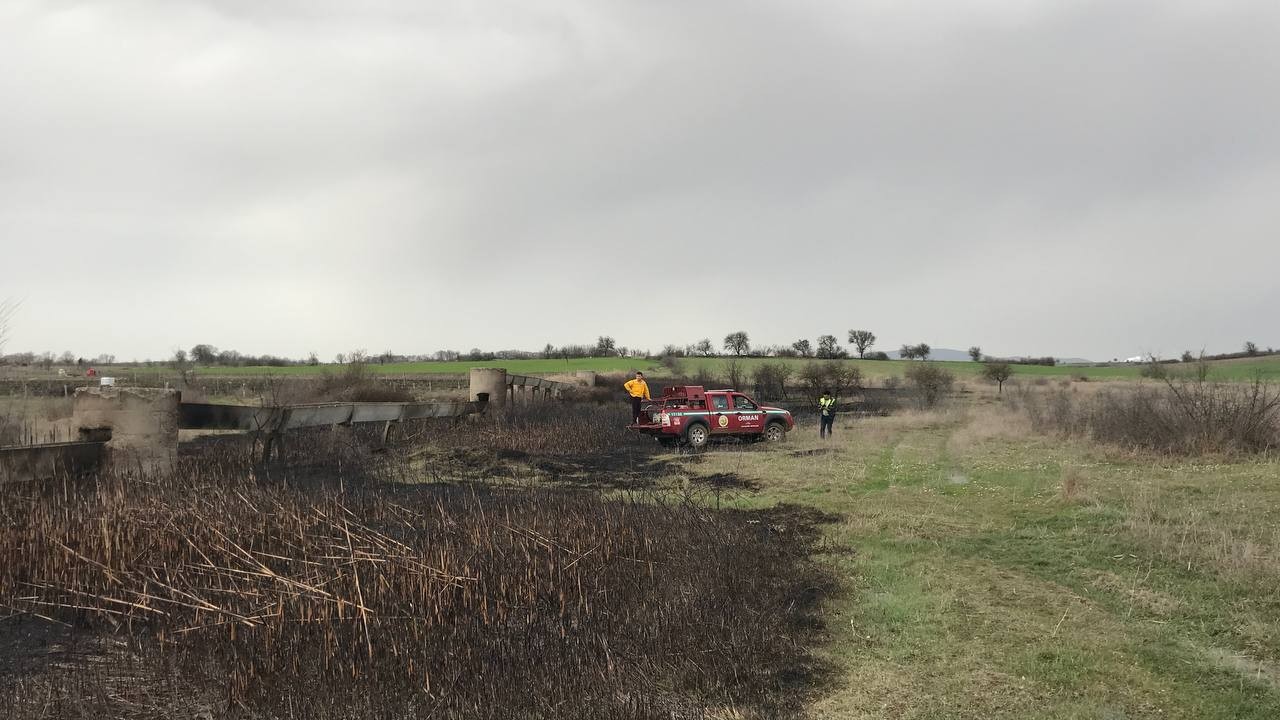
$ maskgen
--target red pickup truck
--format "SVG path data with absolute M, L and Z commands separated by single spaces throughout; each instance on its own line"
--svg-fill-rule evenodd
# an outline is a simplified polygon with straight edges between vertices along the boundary
M 701 386 L 678 386 L 664 388 L 662 396 L 642 404 L 641 421 L 629 427 L 643 434 L 654 436 L 661 444 L 672 445 L 683 442 L 694 448 L 703 448 L 713 437 L 726 436 L 746 437 L 774 442 L 781 441 L 794 426 L 794 420 L 787 410 L 774 407 L 762 406 L 746 395 L 731 389 L 707 391 Z

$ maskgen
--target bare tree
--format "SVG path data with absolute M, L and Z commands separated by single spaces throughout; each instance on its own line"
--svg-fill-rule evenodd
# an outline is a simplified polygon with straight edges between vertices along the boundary
M 1256 344 L 1252 341 L 1246 341 L 1244 344 L 1244 352 L 1248 355 L 1252 357 L 1258 355 L 1258 348 Z
M 740 360 L 739 356 L 734 356 L 730 357 L 726 362 L 725 367 L 725 371 L 727 375 L 729 384 L 732 389 L 739 390 L 745 389 L 745 366 Z
M 704 338 L 694 345 L 694 348 L 697 354 L 706 357 L 714 356 L 714 348 L 712 343 L 709 338 Z
M 2 351 L 8 338 L 11 320 L 21 303 L 10 298 L 0 301 L 0 351 Z
M 876 340 L 875 334 L 866 330 L 849 330 L 848 335 L 848 342 L 855 346 L 860 359 L 865 357 L 866 351 L 872 347 Z
M 847 356 L 847 352 L 841 347 L 837 338 L 833 335 L 823 335 L 818 338 L 818 348 L 816 354 L 817 357 L 823 359 L 835 359 Z
M 1010 364 L 1006 362 L 989 362 L 984 365 L 982 372 L 984 377 L 990 380 L 998 383 L 998 394 L 1002 395 L 1003 383 L 1008 380 L 1012 373 L 1012 368 Z
M 982 351 L 980 347 L 975 345 L 976 346 L 971 346 L 968 350 L 968 354 L 974 362 L 981 362 L 983 356 Z
M 736 356 L 742 356 L 748 353 L 750 349 L 749 336 L 745 331 L 738 331 L 728 334 L 724 339 L 723 346 L 725 350 Z
M 927 360 L 931 352 L 931 347 L 925 343 L 921 343 L 917 345 L 913 345 L 903 344 L 899 352 L 901 359 L 914 359 Z

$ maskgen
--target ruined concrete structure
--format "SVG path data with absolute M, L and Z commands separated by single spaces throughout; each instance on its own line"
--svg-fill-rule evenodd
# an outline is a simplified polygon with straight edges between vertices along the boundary
M 171 469 L 176 457 L 181 396 L 177 390 L 107 387 L 78 388 L 74 400 L 72 422 L 84 440 L 106 439 L 103 462 L 117 469 L 138 470 L 146 474 Z
M 501 408 L 506 405 L 508 385 L 506 369 L 501 368 L 472 368 L 469 372 L 469 400 L 476 401 L 487 399 L 491 407 Z
M 500 408 L 509 404 L 558 397 L 572 385 L 537 377 L 508 374 L 505 368 L 471 368 L 470 373 L 469 400 L 478 401 L 482 393 L 487 394 L 488 401 L 492 406 Z M 590 385 L 594 385 L 594 373 L 591 373 Z
M 144 474 L 162 473 L 175 467 L 180 429 L 219 429 L 243 431 L 262 441 L 264 459 L 268 458 L 289 430 L 321 426 L 346 427 L 362 423 L 382 423 L 384 444 L 393 426 L 406 421 L 465 417 L 485 413 L 486 407 L 558 397 L 573 385 L 535 377 L 511 375 L 501 368 L 477 368 L 470 370 L 470 396 L 467 402 L 427 402 L 389 403 L 371 402 L 321 403 L 279 406 L 230 405 L 182 402 L 179 390 L 107 386 L 76 389 L 70 426 L 80 442 L 0 448 L 0 481 L 53 477 L 63 471 L 80 472 L 99 467 Z M 594 382 L 594 372 L 590 378 L 579 378 L 579 382 Z

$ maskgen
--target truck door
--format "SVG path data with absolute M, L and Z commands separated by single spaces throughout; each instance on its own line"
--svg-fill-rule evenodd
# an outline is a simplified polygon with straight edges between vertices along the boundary
M 712 434 L 727 434 L 736 432 L 735 414 L 731 407 L 728 393 L 707 393 L 708 408 L 711 430 Z
M 748 397 L 736 392 L 732 397 L 732 402 L 736 417 L 731 421 L 730 426 L 734 425 L 736 420 L 737 431 L 744 433 L 758 433 L 762 431 L 764 416 L 758 405 Z

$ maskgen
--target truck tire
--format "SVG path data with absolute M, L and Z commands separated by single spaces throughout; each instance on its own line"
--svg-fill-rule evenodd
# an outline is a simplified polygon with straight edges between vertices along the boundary
M 704 448 L 709 443 L 710 437 L 710 432 L 708 426 L 700 422 L 689 425 L 686 431 L 686 441 L 691 448 L 697 450 Z
M 764 434 L 764 439 L 768 442 L 772 443 L 779 442 L 785 439 L 786 433 L 786 428 L 782 423 L 774 422 L 767 425 Z

